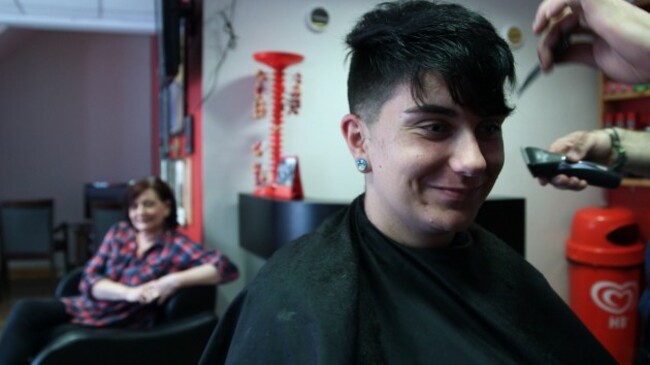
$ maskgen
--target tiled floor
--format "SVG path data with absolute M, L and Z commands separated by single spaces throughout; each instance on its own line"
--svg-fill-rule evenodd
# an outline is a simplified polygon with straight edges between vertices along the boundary
M 0 298 L 0 335 L 1 335 L 4 322 L 12 306 L 18 299 L 25 298 L 48 297 L 53 297 L 57 279 L 53 277 L 51 278 L 23 278 L 10 280 L 10 286 L 9 290 L 5 290 Z

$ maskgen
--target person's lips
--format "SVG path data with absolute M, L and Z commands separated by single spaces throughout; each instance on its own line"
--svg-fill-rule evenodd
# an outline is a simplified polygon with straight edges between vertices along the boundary
M 477 186 L 436 186 L 435 188 L 444 194 L 445 196 L 454 200 L 462 200 L 475 198 L 479 194 L 481 190 L 481 186 L 479 185 Z
M 134 223 L 141 224 L 146 224 L 151 220 L 144 218 L 136 218 L 134 221 Z

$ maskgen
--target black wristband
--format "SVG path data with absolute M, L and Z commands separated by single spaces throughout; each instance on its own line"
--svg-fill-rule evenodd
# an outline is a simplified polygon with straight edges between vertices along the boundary
M 617 156 L 613 164 L 610 169 L 616 172 L 620 172 L 623 166 L 627 161 L 627 157 L 626 152 L 621 143 L 618 133 L 615 128 L 608 128 L 607 130 L 610 138 L 612 150 L 616 150 Z

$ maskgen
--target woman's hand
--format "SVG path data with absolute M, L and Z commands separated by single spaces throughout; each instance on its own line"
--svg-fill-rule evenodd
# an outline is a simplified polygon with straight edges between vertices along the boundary
M 144 286 L 145 285 L 139 285 L 141 286 L 133 287 L 127 287 L 124 291 L 124 300 L 130 302 L 137 302 L 142 303 L 145 301 Z
M 185 286 L 202 285 L 210 285 L 218 283 L 222 278 L 213 264 L 203 264 L 203 265 L 195 267 L 182 271 L 171 273 L 141 285 L 132 287 L 105 279 L 99 281 L 93 286 L 92 291 L 93 296 L 97 299 L 104 300 L 124 300 L 130 302 L 137 302 L 141 304 L 148 304 L 157 300 L 158 304 L 162 304 L 166 300 L 180 288 Z
M 157 301 L 158 305 L 162 303 L 178 290 L 179 286 L 174 274 L 170 274 L 155 280 L 133 287 L 126 287 L 124 291 L 124 300 L 130 302 L 137 302 L 141 304 L 148 304 Z
M 143 299 L 145 303 L 149 303 L 157 299 L 157 304 L 162 304 L 181 287 L 199 285 L 214 284 L 218 283 L 220 279 L 220 275 L 214 265 L 210 264 L 203 264 L 203 265 L 177 272 L 171 273 L 143 285 Z
M 141 286 L 142 290 L 140 297 L 140 303 L 147 304 L 157 300 L 158 305 L 164 302 L 180 288 L 180 282 L 176 273 L 171 273 L 160 278 L 144 284 Z

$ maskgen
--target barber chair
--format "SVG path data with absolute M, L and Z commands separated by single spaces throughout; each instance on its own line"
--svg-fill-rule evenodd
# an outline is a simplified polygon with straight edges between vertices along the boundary
M 76 364 L 112 365 L 147 364 L 168 364 L 172 365 L 197 364 L 204 348 L 217 322 L 215 311 L 216 297 L 216 286 L 211 285 L 183 288 L 169 298 L 165 304 L 163 320 L 153 328 L 142 330 L 111 328 L 80 328 L 76 326 L 72 329 L 54 337 L 34 359 L 31 365 Z M 79 268 L 66 275 L 59 283 L 54 294 L 59 297 L 78 295 L 78 285 L 83 269 Z

